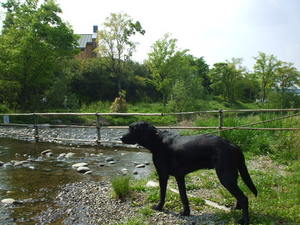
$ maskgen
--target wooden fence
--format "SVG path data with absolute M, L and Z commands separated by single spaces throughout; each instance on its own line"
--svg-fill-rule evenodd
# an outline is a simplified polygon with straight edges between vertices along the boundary
M 127 129 L 129 126 L 104 126 L 101 122 L 101 117 L 110 116 L 122 116 L 126 117 L 131 116 L 179 116 L 190 115 L 209 114 L 213 114 L 218 115 L 219 121 L 218 126 L 160 126 L 157 128 L 164 129 L 178 129 L 209 130 L 213 129 L 217 130 L 209 133 L 222 132 L 228 130 L 256 130 L 291 131 L 300 130 L 300 127 L 278 128 L 256 127 L 251 127 L 256 125 L 281 120 L 298 116 L 300 116 L 300 108 L 294 108 L 292 109 L 261 109 L 251 110 L 247 109 L 233 110 L 219 110 L 203 111 L 191 112 L 169 113 L 22 113 L 0 114 L 0 116 L 3 116 L 3 123 L 0 123 L 0 126 L 21 127 L 30 127 L 34 128 L 34 138 L 37 143 L 40 139 L 39 134 L 39 127 L 45 127 L 45 125 L 38 123 L 38 116 L 91 116 L 95 117 L 95 125 L 91 126 L 81 125 L 61 125 L 47 124 L 47 128 L 96 128 L 97 136 L 97 140 L 82 140 L 80 141 L 92 142 L 96 142 L 99 146 L 101 143 L 101 128 L 112 129 Z M 267 120 L 242 125 L 235 127 L 228 127 L 224 126 L 224 120 L 225 114 L 232 113 L 271 113 L 269 112 L 280 113 L 286 113 L 286 115 L 277 117 Z M 25 116 L 32 117 L 34 122 L 33 124 L 24 124 L 8 123 L 9 119 L 6 117 L 11 117 L 13 116 Z M 69 139 L 62 139 L 65 140 L 71 140 Z

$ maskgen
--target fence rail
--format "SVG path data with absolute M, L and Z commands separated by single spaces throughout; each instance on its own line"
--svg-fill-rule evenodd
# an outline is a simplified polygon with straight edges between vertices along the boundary
M 146 116 L 179 116 L 188 115 L 211 114 L 217 114 L 219 118 L 219 126 L 160 126 L 157 128 L 164 129 L 178 129 L 182 130 L 186 129 L 193 130 L 217 130 L 209 133 L 222 132 L 228 130 L 242 130 L 285 131 L 295 131 L 300 130 L 300 127 L 279 128 L 255 127 L 250 127 L 256 125 L 298 116 L 300 116 L 300 108 L 293 108 L 291 109 L 257 109 L 221 110 L 223 109 L 218 110 L 187 112 L 163 113 L 1 113 L 0 116 L 28 116 L 33 117 L 34 124 L 0 123 L 0 126 L 7 127 L 25 127 L 34 129 L 34 138 L 37 143 L 40 140 L 39 131 L 40 128 L 96 128 L 97 135 L 97 139 L 71 139 L 55 138 L 61 140 L 67 140 L 87 142 L 95 142 L 100 145 L 103 141 L 101 141 L 101 129 L 105 128 L 108 129 L 127 129 L 129 126 L 104 126 L 101 122 L 100 118 L 107 116 Z M 226 113 L 267 113 L 270 112 L 294 112 L 294 114 L 290 114 L 283 116 L 267 120 L 243 125 L 235 127 L 228 127 L 224 126 L 224 117 Z M 96 116 L 95 125 L 90 126 L 84 125 L 65 125 L 43 124 L 39 124 L 37 117 L 40 116 Z

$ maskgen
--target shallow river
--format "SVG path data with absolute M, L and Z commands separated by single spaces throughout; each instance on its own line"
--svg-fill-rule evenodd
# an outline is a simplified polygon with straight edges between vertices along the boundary
M 0 161 L 5 164 L 0 167 L 0 200 L 10 198 L 17 200 L 18 204 L 4 204 L 0 202 L 0 224 L 35 224 L 34 216 L 35 218 L 43 211 L 54 204 L 53 200 L 63 185 L 85 179 L 97 180 L 108 179 L 118 175 L 122 169 L 126 168 L 129 175 L 135 176 L 136 178 L 148 176 L 152 170 L 151 159 L 151 155 L 146 151 L 142 150 L 138 151 L 134 150 L 118 149 L 111 148 L 105 149 L 94 147 L 76 148 L 44 143 L 33 143 L 0 138 Z M 72 165 L 79 162 L 86 162 L 93 173 L 88 175 L 80 174 L 76 170 L 72 169 Z M 41 155 L 41 152 L 50 148 L 53 154 L 50 156 Z M 71 153 L 76 153 L 69 158 L 61 157 L 57 157 L 62 153 Z M 145 167 L 140 168 L 136 168 L 136 164 L 144 164 Z M 108 162 L 109 157 L 114 162 Z M 19 161 L 27 161 L 22 163 Z

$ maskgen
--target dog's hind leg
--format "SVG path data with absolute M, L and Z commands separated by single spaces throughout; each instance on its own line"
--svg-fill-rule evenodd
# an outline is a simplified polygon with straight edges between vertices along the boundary
M 237 171 L 228 171 L 220 170 L 216 169 L 217 174 L 219 179 L 221 183 L 237 200 L 237 208 L 238 208 L 242 209 L 243 215 L 242 219 L 238 222 L 245 225 L 249 224 L 248 202 L 248 199 L 237 185 L 237 179 L 238 175 Z
M 181 215 L 185 216 L 189 216 L 190 215 L 190 211 L 188 198 L 186 193 L 186 189 L 184 176 L 177 176 L 175 177 L 177 182 L 181 199 L 183 206 L 183 212 L 182 210 Z
M 160 194 L 160 203 L 159 201 L 158 205 L 153 206 L 153 209 L 156 210 L 161 211 L 164 205 L 165 201 L 166 194 L 167 184 L 169 177 L 170 176 L 164 176 L 160 175 L 159 178 Z

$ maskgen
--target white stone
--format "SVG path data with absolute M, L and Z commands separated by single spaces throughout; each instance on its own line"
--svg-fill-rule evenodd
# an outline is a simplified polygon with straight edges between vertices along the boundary
M 0 201 L 4 204 L 12 204 L 16 203 L 16 200 L 11 198 L 6 198 L 8 199 L 3 199 Z
M 145 164 L 140 164 L 136 165 L 136 168 L 144 168 L 145 166 Z
M 78 167 L 77 170 L 77 172 L 81 173 L 85 173 L 91 170 L 87 167 L 85 167 L 81 166 L 83 167 Z
M 72 165 L 72 168 L 75 169 L 79 168 L 80 167 L 87 167 L 88 165 L 88 163 L 83 162 L 81 163 L 77 163 Z
M 68 152 L 65 156 L 66 158 L 70 158 L 74 156 L 76 154 L 71 152 L 69 154 Z
M 127 175 L 128 173 L 128 169 L 124 168 L 122 169 L 121 170 L 121 174 L 123 175 Z
M 52 150 L 50 149 L 48 149 L 43 151 L 42 150 L 41 155 L 46 155 L 46 154 L 51 152 L 52 154 Z

